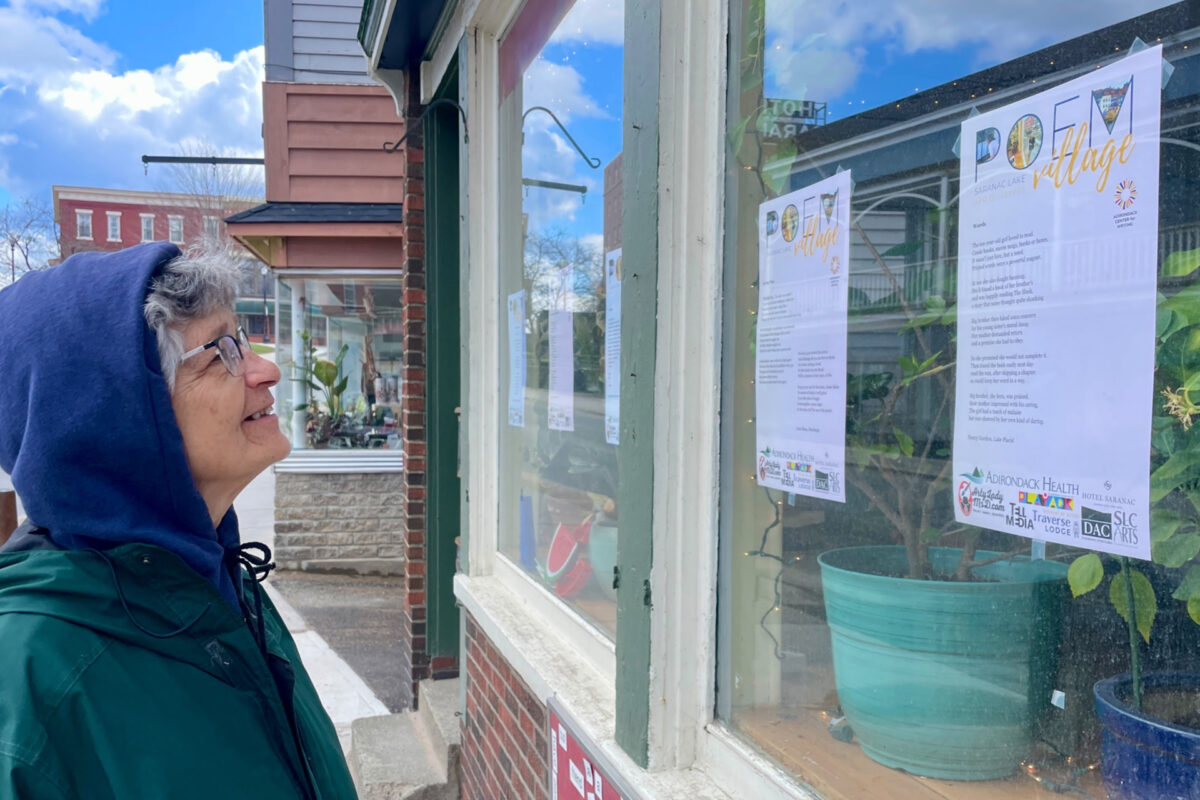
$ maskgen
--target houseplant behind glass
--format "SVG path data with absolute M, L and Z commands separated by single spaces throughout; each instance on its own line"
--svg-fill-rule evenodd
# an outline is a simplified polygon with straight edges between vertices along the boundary
M 1128 634 L 1130 673 L 1099 681 L 1095 686 L 1096 710 L 1103 725 L 1102 764 L 1106 787 L 1112 800 L 1150 800 L 1200 797 L 1200 673 L 1175 669 L 1144 672 L 1142 664 L 1142 642 L 1149 646 L 1159 609 L 1159 593 L 1168 594 L 1185 605 L 1190 620 L 1200 625 L 1200 441 L 1191 423 L 1200 410 L 1191 397 L 1200 387 L 1200 284 L 1190 282 L 1200 263 L 1200 249 L 1174 252 L 1162 264 L 1157 314 L 1155 391 L 1162 413 L 1154 419 L 1151 453 L 1151 524 L 1152 566 L 1140 569 L 1127 557 L 1115 557 L 1117 569 L 1108 576 L 1108 597 L 1117 614 L 1125 621 Z M 1073 596 L 1080 597 L 1106 582 L 1105 563 L 1097 553 L 1088 553 L 1073 560 L 1068 576 Z M 1181 665 L 1187 670 L 1196 669 L 1194 663 Z
M 819 558 L 827 619 L 832 636 L 835 680 L 840 705 L 865 753 L 882 763 L 924 776 L 958 780 L 985 780 L 1011 775 L 1030 754 L 1037 711 L 1048 707 L 1057 649 L 1057 604 L 1065 598 L 1065 565 L 979 547 L 981 530 L 955 523 L 952 510 L 950 443 L 953 418 L 956 314 L 952 261 L 930 257 L 930 243 L 946 210 L 907 209 L 917 231 L 925 230 L 925 242 L 915 238 L 879 253 L 861 223 L 854 228 L 892 291 L 873 300 L 864 292 L 851 288 L 851 345 L 859 332 L 895 331 L 903 344 L 891 370 L 853 374 L 848 385 L 847 434 L 847 482 L 885 521 L 893 546 L 848 547 L 824 552 Z M 991 548 L 1014 540 L 1005 534 L 987 533 Z M 888 264 L 906 260 L 900 275 Z M 943 285 L 944 294 L 924 287 Z

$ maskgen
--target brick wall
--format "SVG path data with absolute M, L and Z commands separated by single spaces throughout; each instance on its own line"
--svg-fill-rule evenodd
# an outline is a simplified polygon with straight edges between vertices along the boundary
M 430 676 L 430 663 L 426 641 L 426 460 L 425 371 L 426 367 L 425 328 L 426 312 L 423 123 L 417 121 L 424 108 L 419 102 L 418 86 L 410 71 L 405 117 L 405 131 L 411 133 L 405 143 L 404 232 L 402 245 L 403 297 L 401 320 L 404 333 L 404 365 L 400 391 L 402 406 L 400 429 L 405 458 L 400 492 L 403 497 L 401 509 L 405 532 L 406 586 L 404 609 L 409 636 L 405 641 L 404 666 L 411 674 L 410 706 L 416 696 L 417 684 Z
M 275 497 L 276 531 L 274 558 L 281 569 L 299 569 L 301 562 L 314 559 L 404 557 L 403 481 L 401 473 L 294 474 L 277 472 Z
M 549 775 L 546 735 L 546 708 L 500 654 L 471 616 L 464 612 L 466 681 L 466 714 L 462 722 L 461 777 L 461 800 L 494 800 L 498 798 L 520 798 L 524 800 L 547 800 Z

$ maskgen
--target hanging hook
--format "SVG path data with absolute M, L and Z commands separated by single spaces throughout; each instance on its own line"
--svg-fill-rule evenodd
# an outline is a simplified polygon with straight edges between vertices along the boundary
M 417 128 L 431 110 L 440 105 L 450 105 L 459 111 L 462 122 L 464 143 L 468 142 L 468 135 L 467 122 L 463 108 L 456 102 L 447 98 L 438 98 L 428 104 L 408 131 L 394 144 L 386 141 L 383 146 L 384 151 L 391 153 L 396 151 Z
M 549 115 L 557 125 L 586 163 L 593 169 L 599 168 L 601 164 L 601 160 L 597 158 L 590 158 L 571 135 L 553 111 L 543 106 L 533 106 L 526 110 L 522 116 L 522 130 L 523 130 L 525 118 L 533 111 L 542 111 Z

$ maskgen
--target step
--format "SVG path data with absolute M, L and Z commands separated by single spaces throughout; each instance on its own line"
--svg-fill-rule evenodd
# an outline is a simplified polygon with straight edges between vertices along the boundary
M 424 680 L 419 683 L 417 713 L 422 719 L 425 729 L 430 732 L 430 738 L 445 756 L 450 783 L 457 783 L 461 736 L 460 693 L 460 680 L 455 678 L 439 680 Z
M 408 712 L 383 716 L 361 718 L 352 722 L 350 765 L 360 800 L 458 800 L 457 780 L 448 783 L 445 751 L 434 740 L 440 737 L 436 732 L 428 731 L 419 713 Z

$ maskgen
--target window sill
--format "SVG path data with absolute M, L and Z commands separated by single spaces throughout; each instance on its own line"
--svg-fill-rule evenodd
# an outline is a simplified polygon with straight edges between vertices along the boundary
M 554 696 L 589 740 L 589 745 L 601 752 L 640 796 L 649 800 L 731 800 L 732 796 L 718 789 L 709 775 L 697 768 L 651 772 L 639 768 L 615 742 L 615 685 L 590 663 L 568 639 L 553 632 L 540 608 L 522 597 L 500 576 L 470 577 L 460 574 L 455 577 L 455 596 L 499 653 L 522 679 L 542 704 Z
M 315 450 L 303 449 L 294 451 L 287 457 L 275 465 L 275 472 L 282 473 L 389 473 L 404 471 L 404 456 L 401 450 Z

